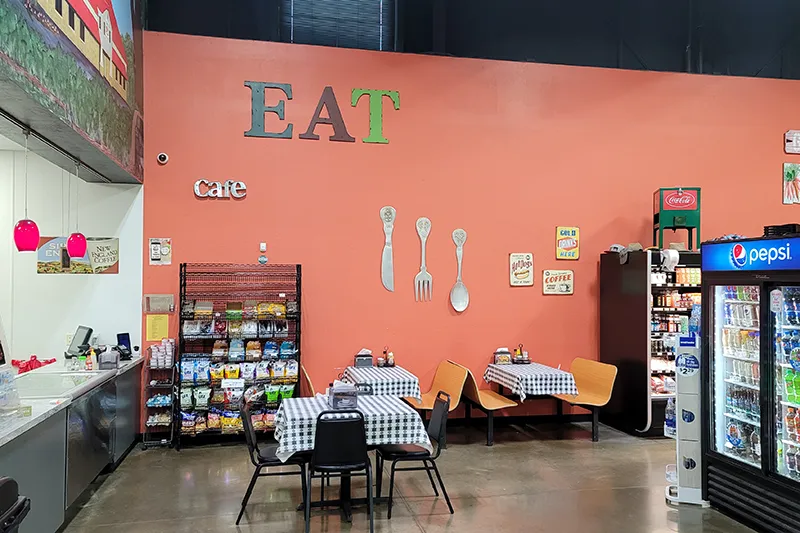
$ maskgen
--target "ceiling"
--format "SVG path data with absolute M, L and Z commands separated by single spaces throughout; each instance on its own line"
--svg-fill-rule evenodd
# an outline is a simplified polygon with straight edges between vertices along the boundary
M 5 151 L 10 150 L 14 151 L 19 150 L 23 150 L 23 146 L 20 145 L 12 141 L 6 137 L 0 134 L 0 150 Z

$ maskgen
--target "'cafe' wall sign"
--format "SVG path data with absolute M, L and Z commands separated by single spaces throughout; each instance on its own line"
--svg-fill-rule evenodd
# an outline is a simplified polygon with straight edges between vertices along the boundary
M 224 182 L 211 181 L 204 179 L 199 179 L 194 184 L 194 193 L 197 198 L 228 198 L 241 199 L 245 197 L 247 192 L 246 184 L 241 181 L 228 180 Z

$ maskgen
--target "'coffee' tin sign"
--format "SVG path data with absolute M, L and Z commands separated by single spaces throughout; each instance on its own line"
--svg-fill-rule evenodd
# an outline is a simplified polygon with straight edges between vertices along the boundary
M 542 280 L 543 294 L 548 295 L 570 295 L 574 293 L 574 271 L 570 270 L 544 270 Z
M 580 236 L 578 227 L 559 227 L 556 228 L 556 259 L 565 260 L 579 260 L 579 242 Z

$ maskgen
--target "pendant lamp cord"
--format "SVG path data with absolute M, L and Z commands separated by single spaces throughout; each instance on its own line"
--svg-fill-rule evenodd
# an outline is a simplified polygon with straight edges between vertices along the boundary
M 25 144 L 24 167 L 24 207 L 25 219 L 28 220 L 28 173 L 27 175 L 28 167 L 28 145 L 29 131 L 26 130 L 24 133 L 25 137 Z
M 79 216 L 80 212 L 79 195 L 80 184 L 79 171 L 80 164 L 77 160 L 75 164 L 76 172 L 75 174 L 77 179 L 76 186 L 76 224 L 75 229 L 76 227 L 76 232 L 79 232 Z

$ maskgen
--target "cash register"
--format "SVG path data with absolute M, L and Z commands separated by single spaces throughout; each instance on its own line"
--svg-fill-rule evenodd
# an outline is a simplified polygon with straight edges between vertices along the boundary
M 94 329 L 84 326 L 79 326 L 72 338 L 71 344 L 64 354 L 65 358 L 70 359 L 77 357 L 84 356 L 90 351 L 90 340 Z

